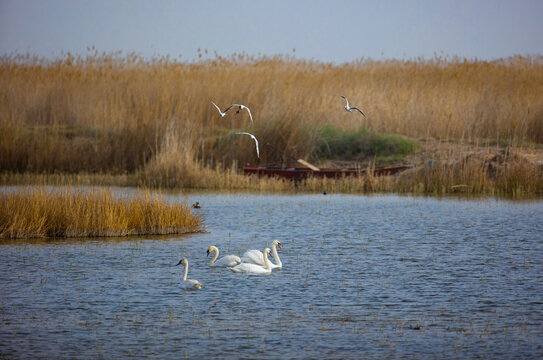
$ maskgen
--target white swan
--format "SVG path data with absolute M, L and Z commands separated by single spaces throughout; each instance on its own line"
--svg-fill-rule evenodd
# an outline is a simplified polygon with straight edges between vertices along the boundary
M 190 289 L 197 290 L 201 289 L 201 284 L 196 280 L 191 279 L 187 279 L 188 269 L 188 261 L 186 258 L 182 258 L 176 266 L 182 264 L 185 266 L 184 274 L 181 286 L 185 289 Z
M 255 141 L 256 147 L 257 156 L 259 159 L 259 144 L 257 139 L 254 135 L 247 132 L 234 132 L 234 134 L 243 134 L 248 135 Z
M 258 275 L 259 274 L 270 274 L 272 270 L 270 266 L 271 265 L 267 257 L 268 254 L 270 254 L 270 248 L 266 248 L 264 251 L 263 260 L 265 264 L 264 267 L 256 264 L 248 263 L 242 263 L 233 267 L 228 268 L 237 273 L 245 273 Z
M 345 99 L 346 103 L 345 107 L 344 107 L 346 111 L 351 112 L 353 111 L 351 110 L 356 110 L 360 112 L 365 118 L 366 116 L 359 108 L 355 107 L 353 107 L 349 106 L 349 103 L 346 97 L 342 95 L 341 97 Z
M 242 261 L 255 264 L 262 266 L 265 266 L 262 252 L 256 249 L 252 249 L 247 251 L 243 254 Z M 282 263 L 278 255 L 276 247 L 277 246 L 282 249 L 282 244 L 277 240 L 272 241 L 272 251 L 273 257 L 276 263 L 270 263 L 271 269 L 282 269 Z
M 219 250 L 215 245 L 214 247 L 213 245 L 208 247 L 207 251 L 207 255 L 208 257 L 210 253 L 215 252 L 214 256 L 211 260 L 210 265 L 212 267 L 231 267 L 241 263 L 241 260 L 239 256 L 233 255 L 229 255 L 225 256 L 218 260 L 217 259 L 219 256 Z

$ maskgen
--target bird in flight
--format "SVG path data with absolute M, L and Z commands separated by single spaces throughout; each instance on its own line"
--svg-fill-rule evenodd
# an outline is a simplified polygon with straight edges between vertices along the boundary
M 211 101 L 214 106 L 216 107 L 219 112 L 220 116 L 222 117 L 226 116 L 227 111 L 235 107 L 238 107 L 238 110 L 235 112 L 238 113 L 242 110 L 245 109 L 248 111 L 250 118 L 251 122 L 254 124 L 251 112 L 249 108 L 244 105 L 240 104 L 233 104 L 231 105 L 223 111 L 212 101 Z
M 253 135 L 247 132 L 234 132 L 234 134 L 243 134 L 248 135 L 255 141 L 257 156 L 259 159 L 259 144 L 257 138 Z
M 359 108 L 355 107 L 351 107 L 349 104 L 348 99 L 344 96 L 343 95 L 341 96 L 344 100 L 345 98 L 346 103 L 345 107 L 344 107 L 346 111 L 351 112 L 353 111 L 351 110 L 356 110 L 361 113 L 365 118 L 366 116 Z
M 234 107 L 238 107 L 238 110 L 235 112 L 238 113 L 242 110 L 245 109 L 248 111 L 250 118 L 251 122 L 254 124 L 251 112 L 249 108 L 244 105 L 240 104 L 233 104 L 225 110 L 225 112 Z
M 222 117 L 226 116 L 226 112 L 230 107 L 225 110 L 224 112 L 222 111 L 221 110 L 213 101 L 211 101 L 212 103 L 217 109 L 219 111 L 220 117 Z

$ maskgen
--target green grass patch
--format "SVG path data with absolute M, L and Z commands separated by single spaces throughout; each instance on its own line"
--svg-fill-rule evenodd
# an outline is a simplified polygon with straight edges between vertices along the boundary
M 337 160 L 343 160 L 361 162 L 375 161 L 375 165 L 388 165 L 403 161 L 406 155 L 414 151 L 418 145 L 415 142 L 399 135 L 384 135 L 361 127 L 356 131 L 342 130 L 336 127 L 327 125 L 320 129 L 320 137 L 321 139 L 311 155 L 312 161 Z

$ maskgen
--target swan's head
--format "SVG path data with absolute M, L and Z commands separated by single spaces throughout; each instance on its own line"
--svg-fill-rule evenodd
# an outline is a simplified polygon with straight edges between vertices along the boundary
M 271 249 L 269 248 L 265 248 L 264 253 L 264 254 L 269 255 L 271 255 Z
M 207 255 L 205 256 L 208 256 L 211 252 L 216 251 L 217 251 L 217 248 L 216 247 L 212 245 L 213 246 L 209 246 L 207 250 Z
M 182 258 L 176 265 L 177 266 L 181 264 L 185 265 L 186 263 L 187 265 L 187 260 L 186 258 Z
M 278 246 L 281 250 L 282 249 L 282 245 L 281 244 L 278 240 L 274 240 L 272 243 L 272 245 Z

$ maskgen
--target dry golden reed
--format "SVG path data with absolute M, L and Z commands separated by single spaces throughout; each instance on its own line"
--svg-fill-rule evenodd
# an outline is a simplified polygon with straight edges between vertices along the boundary
M 134 55 L 96 54 L 78 58 L 69 54 L 53 62 L 27 56 L 3 57 L 0 61 L 0 169 L 5 172 L 118 174 L 135 177 L 137 183 L 151 186 L 223 189 L 275 187 L 282 189 L 287 185 L 263 185 L 259 182 L 241 179 L 237 172 L 245 163 L 260 164 L 294 158 L 308 158 L 316 145 L 319 125 L 330 125 L 354 130 L 362 126 L 384 133 L 404 135 L 416 139 L 435 139 L 473 144 L 479 142 L 510 145 L 516 148 L 540 146 L 543 142 L 543 60 L 542 56 L 514 57 L 490 62 L 455 58 L 376 61 L 363 59 L 341 65 L 299 60 L 287 56 L 252 58 L 243 54 L 192 63 L 177 62 L 166 57 L 146 60 Z M 221 119 L 211 101 L 223 108 L 235 102 L 250 106 L 255 122 L 253 126 L 246 112 L 230 113 Z M 514 187 L 539 188 L 540 184 L 516 184 L 514 178 L 499 180 L 489 179 L 512 193 Z M 345 112 L 340 95 L 346 95 L 352 104 L 362 108 L 368 118 Z M 260 160 L 256 155 L 253 141 L 248 137 L 231 134 L 240 128 L 255 134 L 260 142 Z M 438 176 L 431 170 L 423 187 L 425 191 L 434 192 L 434 182 L 442 184 L 442 180 L 429 180 L 429 176 Z M 437 187 L 459 185 L 452 179 Z M 537 174 L 520 180 L 541 181 Z M 475 188 L 485 188 L 474 184 L 483 180 L 465 181 Z M 403 189 L 421 187 L 411 182 Z
M 158 194 L 152 194 L 148 191 L 140 192 L 134 196 L 119 196 L 107 190 L 73 190 L 69 188 L 53 190 L 41 187 L 18 189 L 14 192 L 6 191 L 0 193 L 0 238 L 70 237 L 123 236 L 141 234 L 174 234 L 203 231 L 200 217 L 192 213 L 187 203 L 169 203 Z

